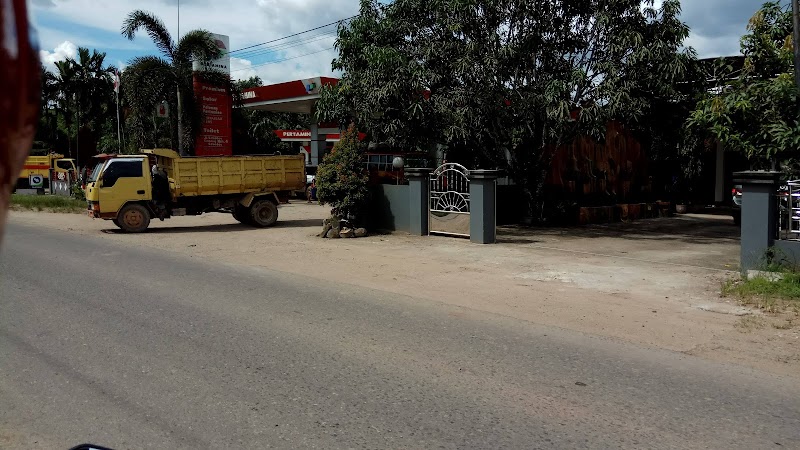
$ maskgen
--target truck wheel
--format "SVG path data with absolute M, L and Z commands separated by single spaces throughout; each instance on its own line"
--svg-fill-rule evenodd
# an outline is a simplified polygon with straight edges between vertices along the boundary
M 276 204 L 269 200 L 265 199 L 253 201 L 250 210 L 251 224 L 257 227 L 268 227 L 274 225 L 278 218 L 278 209 Z
M 122 228 L 122 226 L 119 221 L 118 219 L 112 219 L 112 221 L 118 228 Z
M 150 221 L 150 213 L 145 207 L 139 204 L 130 204 L 123 207 L 118 216 L 117 220 L 121 229 L 130 233 L 139 233 L 144 231 L 148 228 Z

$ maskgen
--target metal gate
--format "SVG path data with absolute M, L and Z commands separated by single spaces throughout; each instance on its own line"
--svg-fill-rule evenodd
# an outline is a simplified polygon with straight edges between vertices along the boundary
M 429 229 L 430 234 L 437 234 L 470 237 L 470 195 L 469 170 L 461 165 L 453 163 L 445 163 L 431 173 L 430 178 Z

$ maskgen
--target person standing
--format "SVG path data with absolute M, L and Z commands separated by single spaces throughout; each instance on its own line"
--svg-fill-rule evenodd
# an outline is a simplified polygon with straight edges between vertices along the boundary
M 310 186 L 308 187 L 307 192 L 307 199 L 309 204 L 317 200 L 316 193 L 317 193 L 317 189 L 315 179 L 313 179 Z

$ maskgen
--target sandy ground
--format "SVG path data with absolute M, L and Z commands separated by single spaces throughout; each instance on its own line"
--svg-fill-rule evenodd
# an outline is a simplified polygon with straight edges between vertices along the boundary
M 297 202 L 281 207 L 278 225 L 269 229 L 246 228 L 227 215 L 213 214 L 197 217 L 179 217 L 163 222 L 155 221 L 147 234 L 130 235 L 120 232 L 111 222 L 75 215 L 12 211 L 11 222 L 52 227 L 70 233 L 79 233 L 134 246 L 148 246 L 224 263 L 243 264 L 413 296 L 463 307 L 464 317 L 478 310 L 688 354 L 703 358 L 739 364 L 800 378 L 800 327 L 778 329 L 786 318 L 761 315 L 719 296 L 721 283 L 737 271 L 739 246 L 731 218 L 719 216 L 684 216 L 680 218 L 642 221 L 631 224 L 570 229 L 536 229 L 502 228 L 497 245 L 476 245 L 464 239 L 441 237 L 418 237 L 401 234 L 376 235 L 365 238 L 329 240 L 315 237 L 328 208 Z

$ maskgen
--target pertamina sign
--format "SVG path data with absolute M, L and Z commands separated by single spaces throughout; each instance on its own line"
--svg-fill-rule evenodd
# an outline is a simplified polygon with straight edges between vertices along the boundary
M 203 120 L 195 144 L 195 155 L 200 156 L 232 155 L 232 124 L 231 111 L 232 105 L 231 94 L 226 87 L 212 85 L 201 81 L 195 76 L 194 83 L 195 94 L 199 101 L 202 111 Z M 229 37 L 224 35 L 212 34 L 214 40 L 222 53 L 220 58 L 212 61 L 204 62 L 193 62 L 194 71 L 217 71 L 230 75 L 230 58 Z
M 193 61 L 193 71 L 200 71 L 204 70 L 209 71 L 214 70 L 230 75 L 230 40 L 229 36 L 216 34 L 212 34 L 212 38 L 221 52 L 220 58 L 210 61 Z
M 301 140 L 310 140 L 311 136 L 311 130 L 274 130 L 280 139 L 286 140 L 290 139 Z

